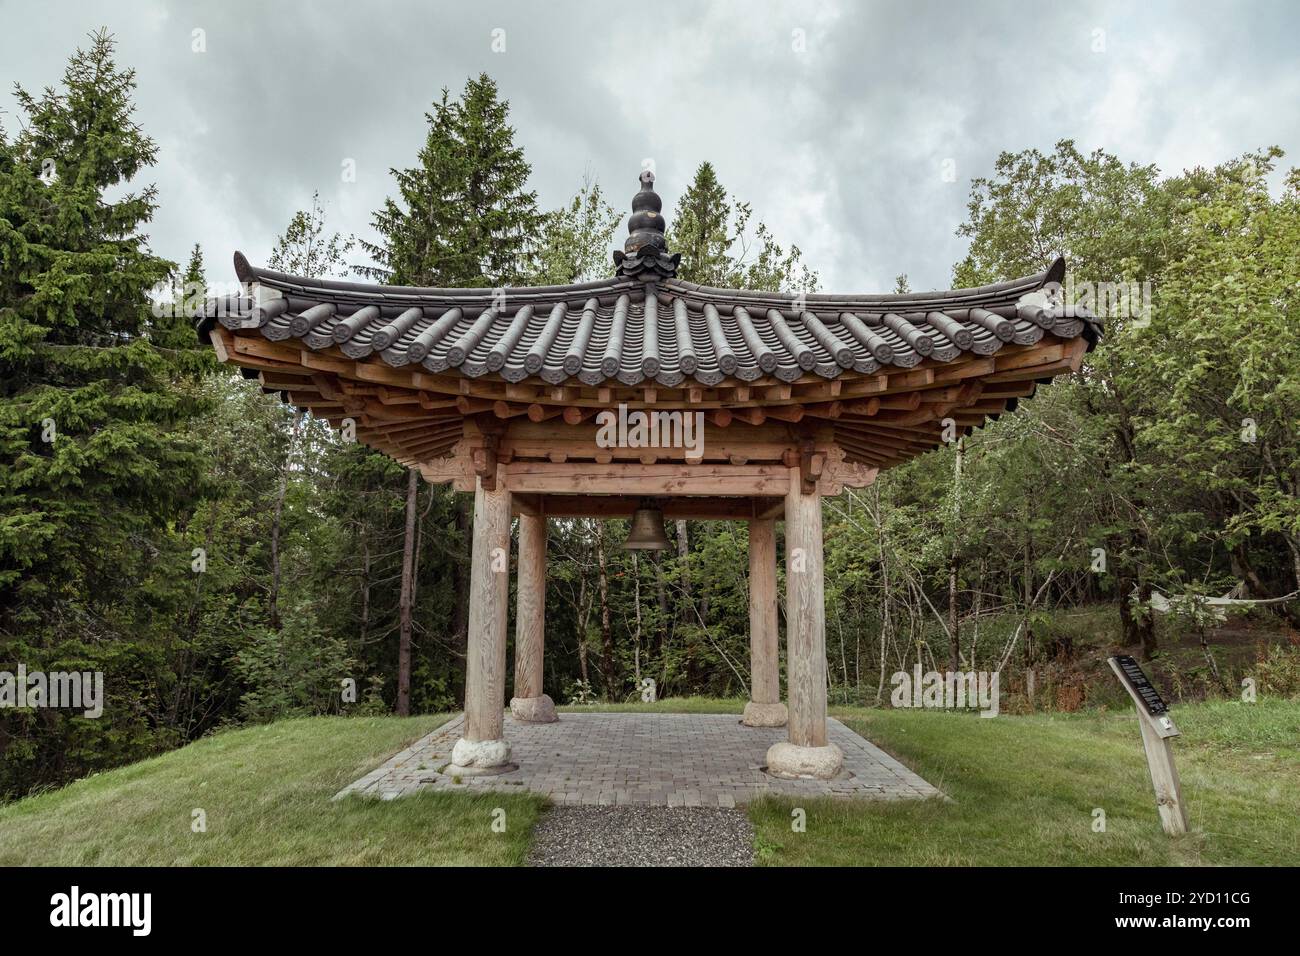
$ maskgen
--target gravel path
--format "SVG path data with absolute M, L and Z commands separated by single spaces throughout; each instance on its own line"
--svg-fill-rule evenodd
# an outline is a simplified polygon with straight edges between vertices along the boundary
M 535 866 L 751 866 L 753 861 L 753 830 L 744 810 L 627 805 L 610 807 L 601 806 L 555 807 L 537 824 L 529 862 Z

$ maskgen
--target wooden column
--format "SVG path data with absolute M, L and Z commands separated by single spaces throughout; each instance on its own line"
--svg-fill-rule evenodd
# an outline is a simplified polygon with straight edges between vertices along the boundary
M 790 468 L 790 481 L 785 503 L 787 609 L 788 741 L 772 745 L 767 754 L 768 770 L 776 775 L 789 777 L 832 778 L 842 769 L 843 755 L 827 738 L 827 717 L 823 548 L 820 493 L 804 493 L 800 468 Z
M 789 742 L 798 746 L 819 747 L 826 745 L 826 677 L 823 548 L 820 494 L 802 494 L 799 469 L 791 469 L 791 484 L 786 500 L 785 520 L 787 603 L 787 648 L 789 691 Z
M 486 491 L 480 479 L 476 484 L 470 582 L 464 739 L 470 743 L 502 740 L 508 609 L 511 506 L 511 494 L 499 480 L 495 491 Z
M 787 724 L 787 711 L 780 699 L 780 681 L 775 522 L 773 518 L 758 518 L 749 521 L 749 608 L 751 659 L 751 699 L 746 706 L 742 723 L 748 726 L 778 727 Z
M 557 720 L 551 698 L 543 693 L 543 676 L 547 547 L 547 521 L 543 515 L 520 515 L 517 590 L 514 696 L 510 703 L 512 714 L 516 719 L 532 722 L 549 722 Z

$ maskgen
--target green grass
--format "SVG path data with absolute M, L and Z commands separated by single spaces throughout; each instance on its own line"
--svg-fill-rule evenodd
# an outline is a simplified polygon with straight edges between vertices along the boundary
M 525 860 L 532 828 L 545 802 L 528 794 L 421 794 L 389 802 L 353 797 L 331 803 L 333 794 L 445 720 L 445 715 L 413 718 L 322 718 L 291 720 L 218 734 L 170 753 L 82 780 L 62 789 L 0 807 L 0 865 L 519 865 Z M 206 810 L 206 833 L 192 833 L 193 810 Z M 505 833 L 492 832 L 493 810 L 505 809 Z
M 968 714 L 833 707 L 835 716 L 912 767 L 953 799 L 895 803 L 770 799 L 751 805 L 759 863 L 770 865 L 1158 865 L 1293 864 L 1300 856 L 1300 701 L 1261 700 L 1257 705 L 1217 702 L 1176 706 L 1174 716 L 1183 734 L 1174 744 L 1193 832 L 1171 840 L 1160 829 L 1134 715 L 1130 708 L 984 719 Z M 0 807 L 0 865 L 46 864 L 517 865 L 525 862 L 532 829 L 546 802 L 526 794 L 427 793 L 388 802 L 359 798 L 330 802 L 334 793 L 446 719 L 324 718 L 293 720 L 219 734 L 174 752 L 74 783 L 66 788 Z M 743 701 L 693 698 L 565 710 L 740 713 Z M 191 832 L 192 810 L 207 812 L 207 833 Z M 490 824 L 496 807 L 506 810 L 506 833 L 494 833 Z M 791 811 L 806 810 L 807 832 L 792 832 Z M 1094 807 L 1106 810 L 1107 832 L 1092 832 Z
M 1295 865 L 1300 849 L 1300 702 L 1264 701 L 1254 704 L 1215 702 L 1177 707 L 1174 715 L 1183 735 L 1174 745 L 1192 832 L 1169 839 L 1160 828 L 1135 717 L 1130 709 L 1063 715 L 1004 716 L 994 719 L 938 712 L 836 708 L 832 712 L 848 725 L 903 761 L 951 797 L 952 801 L 870 804 L 820 800 L 767 799 L 750 806 L 760 864 L 774 865 Z M 806 833 L 793 833 L 791 813 L 799 805 L 807 812 Z M 1093 808 L 1106 811 L 1106 833 L 1093 832 Z

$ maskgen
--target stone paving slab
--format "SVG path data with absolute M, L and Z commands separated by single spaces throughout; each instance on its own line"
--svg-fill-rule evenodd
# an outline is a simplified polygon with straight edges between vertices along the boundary
M 832 781 L 786 780 L 770 776 L 762 769 L 768 747 L 786 738 L 786 728 L 750 728 L 739 723 L 739 715 L 711 714 L 581 713 L 563 712 L 554 724 L 524 724 L 505 716 L 505 738 L 511 742 L 518 769 L 498 775 L 455 778 L 439 772 L 449 764 L 451 749 L 462 733 L 463 715 L 448 722 L 341 791 L 335 799 L 354 793 L 387 800 L 419 791 L 530 791 L 547 796 L 560 805 L 614 806 L 624 804 L 696 807 L 735 807 L 765 794 L 890 800 L 943 796 L 935 787 L 834 718 L 828 719 L 828 736 L 844 753 L 844 770 Z

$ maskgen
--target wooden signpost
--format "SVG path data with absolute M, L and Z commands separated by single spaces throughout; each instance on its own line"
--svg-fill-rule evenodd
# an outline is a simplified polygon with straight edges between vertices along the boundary
M 1180 782 L 1173 758 L 1171 738 L 1181 735 L 1168 714 L 1168 707 L 1153 686 L 1135 659 L 1124 654 L 1109 658 L 1110 666 L 1133 700 L 1137 711 L 1143 742 L 1163 829 L 1170 835 L 1187 833 L 1186 811 L 1182 799 Z

